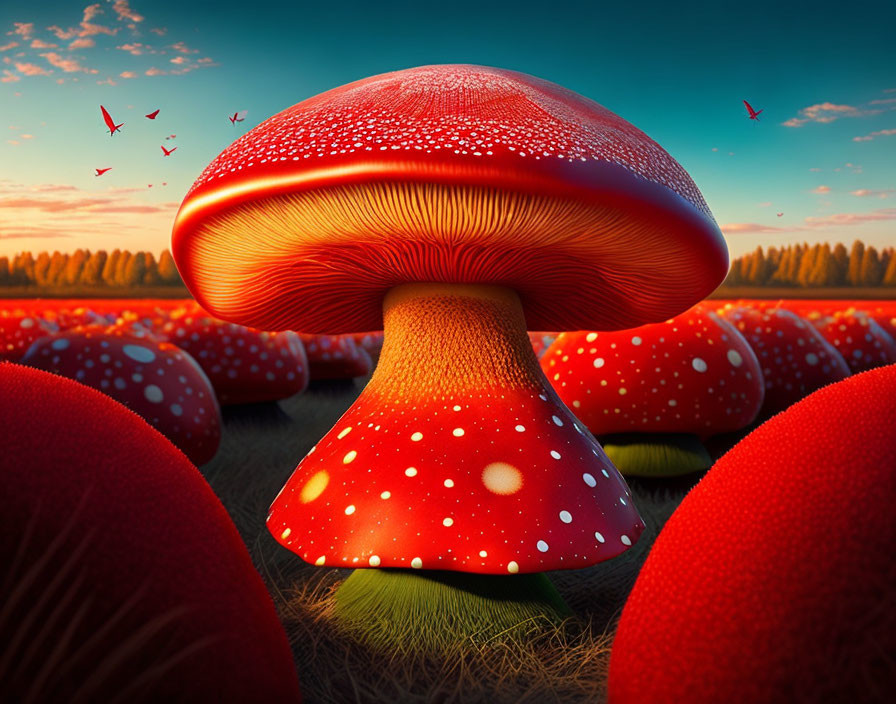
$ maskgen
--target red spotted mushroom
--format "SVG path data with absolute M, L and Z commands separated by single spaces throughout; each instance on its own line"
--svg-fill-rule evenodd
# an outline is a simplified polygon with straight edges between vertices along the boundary
M 788 407 L 822 386 L 845 379 L 852 373 L 842 356 L 818 331 L 810 322 L 787 310 L 772 308 L 761 311 L 750 307 L 727 306 L 717 311 L 745 337 L 758 358 L 762 372 L 765 394 L 759 418 L 764 420 Z
M 268 402 L 288 398 L 305 390 L 309 380 L 309 366 L 301 340 L 292 332 L 270 333 L 214 319 L 206 315 L 186 315 L 174 316 L 160 328 L 160 334 L 192 355 L 206 373 L 222 405 Z
M 541 365 L 560 397 L 599 439 L 608 455 L 624 475 L 670 476 L 708 469 L 712 460 L 700 441 L 710 436 L 731 432 L 747 426 L 756 416 L 762 404 L 764 388 L 757 358 L 744 338 L 715 313 L 699 306 L 666 321 L 623 331 L 561 333 L 542 358 Z
M 379 75 L 328 91 L 281 112 L 242 136 L 213 161 L 187 194 L 175 222 L 171 248 L 186 285 L 205 309 L 224 319 L 265 328 L 329 334 L 385 330 L 379 366 L 356 403 L 300 464 L 272 507 L 268 527 L 281 543 L 312 564 L 368 568 L 355 571 L 339 591 L 338 607 L 362 639 L 375 627 L 374 603 L 406 620 L 392 634 L 415 631 L 420 640 L 464 637 L 470 629 L 497 632 L 530 616 L 523 603 L 556 603 L 557 598 L 536 575 L 546 570 L 583 567 L 617 555 L 636 541 L 643 527 L 624 482 L 597 444 L 553 392 L 538 365 L 526 329 L 624 328 L 670 317 L 700 300 L 719 284 L 727 270 L 724 240 L 696 186 L 680 165 L 644 133 L 594 102 L 549 82 L 512 71 L 469 65 L 440 65 Z M 437 583 L 445 571 L 475 573 L 454 582 L 450 618 L 432 606 Z M 505 609 L 495 609 L 479 599 L 501 592 Z
M 896 363 L 896 341 L 872 318 L 864 313 L 851 309 L 815 319 L 814 324 L 825 338 L 829 342 L 840 352 L 854 374 L 888 364 Z
M 5 702 L 215 702 L 223 704 L 300 701 L 299 687 L 290 647 L 272 602 L 229 515 L 200 473 L 173 444 L 132 411 L 100 392 L 54 374 L 14 364 L 0 363 L 0 430 L 4 448 L 0 466 L 0 698 Z
M 9 312 L 0 310 L 0 361 L 17 361 L 23 356 L 34 341 L 55 331 L 55 327 L 35 315 L 19 310 Z
M 762 425 L 721 458 L 678 507 L 657 537 L 623 610 L 611 652 L 608 699 L 610 703 L 683 702 L 690 704 L 768 704 L 866 702 L 891 702 L 896 691 L 896 608 L 896 521 L 892 520 L 896 491 L 896 433 L 896 365 L 890 365 L 823 387 Z
M 363 347 L 354 340 L 353 336 L 341 335 L 317 335 L 301 334 L 301 338 L 305 348 L 310 369 L 311 380 L 326 380 L 349 379 L 368 375 L 372 370 L 374 365 L 371 357 Z
M 192 357 L 171 344 L 121 333 L 113 334 L 98 326 L 74 329 L 39 339 L 28 351 L 20 363 L 70 378 L 105 393 L 134 411 L 167 437 L 196 464 L 201 465 L 211 460 L 217 451 L 221 435 L 221 420 L 219 408 L 209 381 Z

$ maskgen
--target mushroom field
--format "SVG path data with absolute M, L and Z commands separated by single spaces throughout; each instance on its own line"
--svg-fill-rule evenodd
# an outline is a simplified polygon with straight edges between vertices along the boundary
M 705 300 L 663 322 L 603 331 L 528 332 L 517 300 L 479 287 L 464 291 L 466 304 L 448 310 L 439 291 L 395 290 L 385 302 L 383 331 L 335 335 L 271 332 L 219 320 L 191 300 L 0 300 L 0 665 L 0 701 L 114 701 L 497 702 L 884 702 L 896 692 L 896 637 L 893 503 L 896 495 L 896 300 Z M 467 365 L 449 379 L 441 361 L 463 350 Z M 522 380 L 512 392 L 485 393 L 500 376 Z M 436 316 L 426 306 L 439 306 L 440 326 L 415 329 L 413 320 Z

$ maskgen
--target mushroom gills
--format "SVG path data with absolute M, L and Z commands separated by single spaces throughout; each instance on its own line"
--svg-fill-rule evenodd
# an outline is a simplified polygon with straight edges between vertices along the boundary
M 661 477 L 675 476 L 708 470 L 712 464 L 712 459 L 704 446 L 695 435 L 674 433 L 664 434 L 634 433 L 603 435 L 599 440 L 606 454 L 622 474 L 628 476 Z
M 574 615 L 544 573 L 512 575 L 489 575 L 430 570 L 414 571 L 399 569 L 360 569 L 354 571 L 335 593 L 334 621 L 354 639 L 375 650 L 394 650 L 397 645 L 412 651 L 439 653 L 465 640 L 480 644 L 501 639 L 518 639 L 532 633 L 558 626 Z

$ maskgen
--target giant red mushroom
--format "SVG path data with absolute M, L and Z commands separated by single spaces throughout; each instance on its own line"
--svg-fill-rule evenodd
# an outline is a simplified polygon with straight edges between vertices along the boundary
M 469 65 L 437 65 L 378 75 L 328 91 L 281 112 L 238 139 L 209 165 L 186 196 L 173 226 L 172 251 L 186 285 L 204 308 L 222 319 L 266 329 L 331 334 L 385 330 L 384 344 L 377 369 L 359 399 L 299 466 L 272 506 L 268 527 L 281 543 L 313 564 L 400 570 L 357 569 L 341 589 L 343 615 L 371 608 L 373 591 L 394 602 L 412 591 L 387 588 L 412 577 L 419 600 L 405 611 L 419 637 L 439 639 L 445 618 L 419 619 L 419 613 L 431 613 L 436 570 L 477 573 L 477 587 L 452 591 L 455 617 L 470 620 L 486 612 L 498 630 L 530 615 L 521 605 L 524 601 L 556 603 L 556 595 L 524 574 L 591 565 L 628 549 L 643 529 L 624 482 L 597 444 L 554 393 L 540 369 L 525 330 L 617 329 L 665 319 L 701 300 L 721 282 L 728 266 L 725 242 L 694 182 L 677 162 L 643 132 L 591 100 L 547 81 L 507 70 Z M 489 607 L 478 598 L 504 592 L 505 609 Z M 484 622 L 459 625 L 488 631 Z

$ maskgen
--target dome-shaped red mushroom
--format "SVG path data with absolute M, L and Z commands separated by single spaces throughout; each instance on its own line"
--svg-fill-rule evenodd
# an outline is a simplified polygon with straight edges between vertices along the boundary
M 760 362 L 765 390 L 765 396 L 759 418 L 765 419 L 783 410 L 822 386 L 845 379 L 852 374 L 842 356 L 818 331 L 810 322 L 785 309 L 771 308 L 761 311 L 747 306 L 727 306 L 719 310 L 719 314 L 733 325 L 747 340 Z
M 667 476 L 708 469 L 712 460 L 698 440 L 744 428 L 754 419 L 762 404 L 763 384 L 758 362 L 746 340 L 728 323 L 713 312 L 699 306 L 666 321 L 623 331 L 561 333 L 541 359 L 541 365 L 560 397 L 600 440 L 610 458 L 625 475 Z
M 662 319 L 697 302 L 724 278 L 727 255 L 723 239 L 695 185 L 682 168 L 649 137 L 606 109 L 557 85 L 515 72 L 474 65 L 426 66 L 372 77 L 311 98 L 271 118 L 239 139 L 212 162 L 185 198 L 175 223 L 171 246 L 184 282 L 211 313 L 242 324 L 312 333 L 350 333 L 384 329 L 384 346 L 375 374 L 355 405 L 298 468 L 272 507 L 268 526 L 277 539 L 315 564 L 456 570 L 505 575 L 592 564 L 627 549 L 644 527 L 616 470 L 547 385 L 525 329 L 616 328 Z
M 3 439 L 0 473 L 0 656 L 3 702 L 71 702 L 298 702 L 299 692 L 291 650 L 270 598 L 231 519 L 204 479 L 179 450 L 137 415 L 98 391 L 59 376 L 22 366 L 0 362 L 0 433 Z
M 796 702 L 890 702 L 896 690 L 893 654 L 896 650 L 896 523 L 893 519 L 896 443 L 896 364 L 825 386 L 759 427 L 724 456 L 682 502 L 661 531 L 639 575 L 623 611 L 611 653 L 608 700 L 613 704 L 652 702 L 686 702 L 690 704 L 789 704 Z
M 896 341 L 871 317 L 854 309 L 839 311 L 829 316 L 818 317 L 812 321 L 824 337 L 840 352 L 854 374 L 880 366 L 896 363 Z

